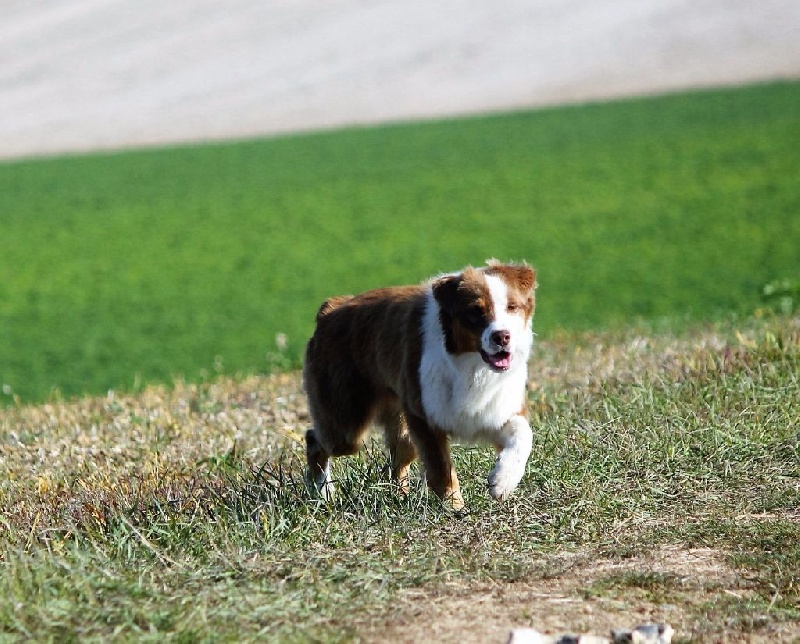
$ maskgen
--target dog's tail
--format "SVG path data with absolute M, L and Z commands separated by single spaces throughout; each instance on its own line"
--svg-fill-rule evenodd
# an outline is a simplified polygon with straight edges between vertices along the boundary
M 354 295 L 343 295 L 341 296 L 336 296 L 329 298 L 323 302 L 318 311 L 316 317 L 317 322 L 344 303 L 354 298 Z

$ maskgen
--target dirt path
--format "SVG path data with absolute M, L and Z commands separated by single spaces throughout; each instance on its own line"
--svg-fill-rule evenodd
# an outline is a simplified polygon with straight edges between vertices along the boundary
M 683 88 L 800 76 L 800 5 L 794 0 L 764 0 L 757 2 L 662 0 L 509 0 L 499 5 L 476 0 L 423 1 L 299 0 L 292 2 L 181 0 L 174 2 L 111 0 L 35 1 L 4 2 L 0 24 L 0 157 L 250 135 L 360 123 L 476 112 Z
M 608 637 L 613 628 L 631 629 L 641 624 L 670 624 L 679 641 L 710 637 L 709 624 L 698 617 L 698 608 L 704 603 L 746 599 L 755 596 L 743 577 L 725 564 L 723 555 L 708 548 L 685 549 L 665 546 L 649 555 L 617 560 L 595 559 L 588 555 L 573 555 L 548 564 L 554 568 L 542 574 L 541 578 L 503 584 L 464 585 L 455 582 L 435 592 L 425 589 L 406 592 L 378 631 L 363 629 L 366 642 L 411 642 L 432 641 L 444 644 L 504 644 L 513 628 L 533 628 L 545 634 L 589 634 Z M 726 635 L 721 624 L 712 629 L 714 642 L 793 642 L 798 635 L 793 624 L 773 625 L 769 630 L 755 630 L 749 638 L 740 631 Z

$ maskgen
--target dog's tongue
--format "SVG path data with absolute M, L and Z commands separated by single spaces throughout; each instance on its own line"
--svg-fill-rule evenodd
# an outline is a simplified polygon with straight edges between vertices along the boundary
M 492 355 L 484 353 L 484 360 L 493 368 L 500 371 L 505 371 L 510 367 L 511 357 L 509 352 L 502 351 Z

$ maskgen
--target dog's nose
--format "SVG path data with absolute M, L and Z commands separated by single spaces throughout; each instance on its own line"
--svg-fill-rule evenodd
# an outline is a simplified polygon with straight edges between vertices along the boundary
M 510 332 L 506 330 L 502 330 L 498 331 L 494 331 L 491 335 L 490 338 L 493 343 L 498 346 L 503 347 L 507 347 L 510 342 L 511 336 Z

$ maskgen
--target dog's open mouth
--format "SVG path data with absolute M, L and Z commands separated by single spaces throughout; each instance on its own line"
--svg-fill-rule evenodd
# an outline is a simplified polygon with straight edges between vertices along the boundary
M 481 349 L 480 354 L 485 363 L 493 370 L 499 372 L 503 372 L 509 369 L 511 364 L 511 354 L 507 351 L 500 351 L 494 354 L 489 354 Z

